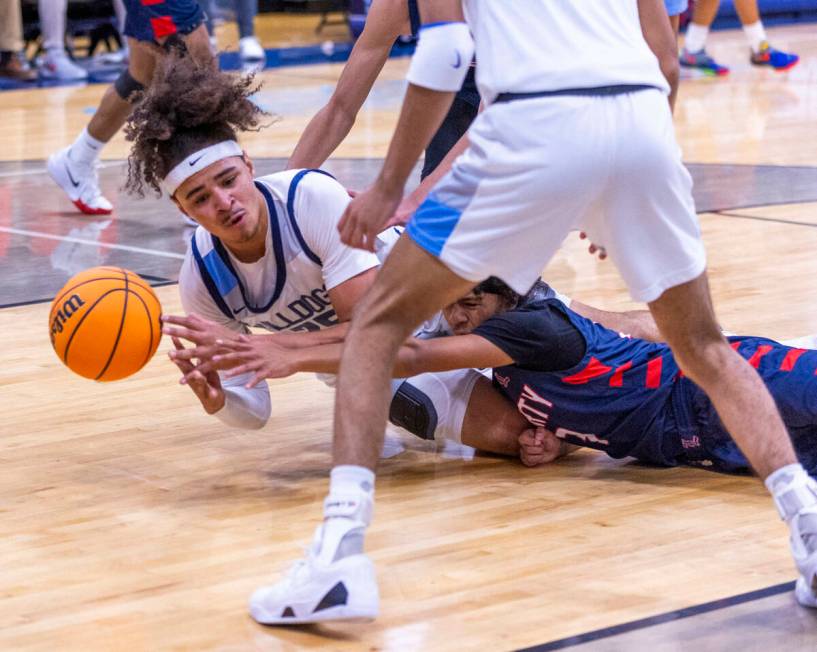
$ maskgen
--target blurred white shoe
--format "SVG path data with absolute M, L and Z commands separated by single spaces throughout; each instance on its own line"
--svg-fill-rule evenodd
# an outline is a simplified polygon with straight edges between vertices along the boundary
M 88 72 L 71 61 L 64 50 L 56 49 L 47 52 L 43 58 L 39 68 L 39 73 L 42 78 L 47 79 L 57 79 L 67 81 L 76 81 L 88 79 Z
M 110 65 L 123 64 L 127 63 L 129 59 L 129 50 L 126 44 L 121 48 L 115 51 L 102 54 L 97 57 L 97 60 L 102 63 Z
M 265 60 L 266 56 L 265 52 L 258 39 L 254 36 L 247 36 L 249 37 L 244 37 L 239 40 L 239 51 L 241 59 L 245 61 L 254 61 Z
M 90 165 L 84 165 L 72 160 L 70 156 L 70 146 L 50 156 L 47 162 L 47 170 L 54 181 L 63 189 L 74 204 L 82 213 L 90 215 L 106 215 L 112 212 L 113 206 L 101 193 L 99 186 L 96 168 Z

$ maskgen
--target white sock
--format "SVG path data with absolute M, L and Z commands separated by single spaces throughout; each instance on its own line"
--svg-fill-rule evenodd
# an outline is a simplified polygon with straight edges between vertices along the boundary
M 333 468 L 330 477 L 330 491 L 324 503 L 324 519 L 318 557 L 322 562 L 328 564 L 338 559 L 363 552 L 363 544 L 365 529 L 370 523 L 373 506 L 375 474 L 365 467 L 350 465 L 341 465 Z
M 743 25 L 743 30 L 752 51 L 757 54 L 760 50 L 762 45 L 767 39 L 764 27 L 761 21 L 758 21 L 752 24 Z
M 793 463 L 776 470 L 765 479 L 764 483 L 771 494 L 782 518 L 788 522 L 801 510 L 806 507 L 817 505 L 817 481 L 810 477 L 800 463 Z
M 684 48 L 687 52 L 696 53 L 701 51 L 705 48 L 706 42 L 709 32 L 709 27 L 696 24 L 691 22 L 687 27 L 684 43 Z
M 82 165 L 93 166 L 97 161 L 101 150 L 105 143 L 91 136 L 86 127 L 79 135 L 69 150 L 69 155 L 72 160 Z

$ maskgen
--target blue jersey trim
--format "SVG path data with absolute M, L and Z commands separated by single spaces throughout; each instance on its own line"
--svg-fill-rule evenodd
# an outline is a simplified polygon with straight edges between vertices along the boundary
M 297 239 L 304 252 L 309 259 L 317 265 L 322 267 L 322 261 L 305 242 L 296 220 L 294 204 L 298 185 L 307 174 L 311 172 L 322 174 L 334 179 L 333 175 L 319 169 L 305 169 L 297 173 L 293 178 L 289 187 L 287 202 L 287 211 L 290 223 Z
M 191 241 L 191 249 L 196 263 L 199 269 L 200 275 L 205 286 L 214 302 L 226 317 L 232 320 L 234 317 L 230 309 L 227 305 L 217 287 L 210 273 L 210 272 L 201 255 L 196 242 L 195 233 Z
M 408 0 L 408 9 L 411 33 L 412 36 L 417 36 L 421 27 L 421 19 L 417 2 L 417 0 Z
M 455 228 L 463 212 L 429 197 L 421 205 L 413 215 L 407 227 L 406 231 L 415 243 L 438 258 L 448 239 Z
M 211 250 L 207 255 L 203 257 L 203 261 L 218 291 L 222 296 L 226 296 L 237 284 L 237 279 L 230 272 L 222 262 L 215 250 Z
M 207 272 L 205 282 L 212 284 L 212 288 L 208 285 L 211 294 L 219 292 L 219 282 L 224 289 L 229 284 L 221 278 L 230 274 L 238 287 L 246 308 L 251 312 L 257 314 L 267 312 L 282 293 L 286 280 L 286 266 L 284 258 L 278 217 L 273 198 L 266 187 L 256 180 L 255 184 L 266 200 L 269 216 L 268 227 L 271 231 L 272 248 L 276 264 L 276 275 L 275 286 L 271 299 L 263 306 L 258 307 L 252 305 L 248 298 L 247 292 L 236 271 L 222 242 L 216 236 L 211 236 L 213 244 L 213 251 L 207 257 L 213 254 L 218 255 L 218 261 L 213 261 L 208 264 L 208 260 L 203 260 L 200 268 Z M 219 305 L 223 312 L 234 319 L 232 314 Z M 216 270 L 215 279 L 210 274 L 211 269 Z M 228 288 L 233 289 L 235 284 Z

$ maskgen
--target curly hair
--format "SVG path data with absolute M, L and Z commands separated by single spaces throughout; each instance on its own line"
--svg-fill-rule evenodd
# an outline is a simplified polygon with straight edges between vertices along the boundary
M 248 98 L 260 88 L 252 76 L 243 76 L 221 73 L 183 53 L 171 52 L 162 59 L 147 90 L 141 93 L 125 127 L 126 139 L 133 143 L 128 160 L 128 172 L 125 190 L 143 198 L 146 186 L 161 195 L 160 182 L 177 164 L 196 151 L 225 140 L 236 140 L 236 132 L 261 130 L 261 117 L 268 115 Z

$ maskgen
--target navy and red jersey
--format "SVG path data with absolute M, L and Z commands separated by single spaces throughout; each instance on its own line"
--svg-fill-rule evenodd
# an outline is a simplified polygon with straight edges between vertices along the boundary
M 175 34 L 186 35 L 196 29 L 204 20 L 204 14 L 196 0 L 124 0 L 126 11 L 125 24 L 123 34 L 142 42 L 155 42 Z
M 655 464 L 703 463 L 722 454 L 719 450 L 728 441 L 728 471 L 749 466 L 724 429 L 704 392 L 682 375 L 668 345 L 632 338 L 616 333 L 573 312 L 555 298 L 535 301 L 488 319 L 474 331 L 508 354 L 516 363 L 494 369 L 494 383 L 530 423 L 547 428 L 569 443 L 600 449 L 617 458 L 631 456 Z M 817 352 L 793 349 L 763 338 L 730 338 L 735 349 L 759 370 L 776 399 L 789 431 L 802 427 L 808 430 L 811 449 L 817 442 Z

